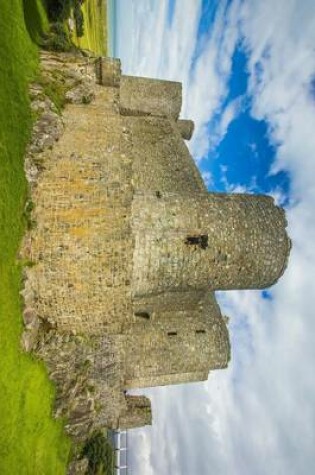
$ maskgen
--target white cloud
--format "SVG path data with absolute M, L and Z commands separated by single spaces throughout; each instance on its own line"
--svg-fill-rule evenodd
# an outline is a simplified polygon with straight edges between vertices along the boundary
M 269 195 L 273 197 L 275 202 L 277 206 L 283 207 L 285 205 L 288 198 L 288 197 L 283 191 L 280 187 L 275 187 L 270 193 L 269 191 Z
M 224 109 L 222 115 L 222 117 L 220 123 L 220 132 L 219 136 L 220 140 L 222 140 L 227 131 L 228 128 L 231 122 L 236 118 L 239 113 L 241 109 L 242 99 L 240 96 L 232 101 L 230 101 Z
M 195 63 L 188 83 L 184 89 L 185 93 L 183 108 L 183 115 L 195 121 L 195 132 L 190 145 L 191 151 L 196 160 L 200 159 L 218 144 L 225 134 L 230 123 L 235 117 L 239 107 L 239 103 L 235 102 L 225 108 L 217 127 L 209 135 L 208 124 L 221 109 L 228 92 L 227 88 L 232 66 L 232 56 L 239 37 L 239 22 L 236 13 L 241 3 L 237 0 L 229 7 L 225 1 L 220 2 L 213 27 L 210 29 L 208 37 L 204 44 L 202 51 Z
M 122 12 L 120 16 L 124 23 L 119 29 L 122 35 L 125 25 L 132 34 L 128 41 L 120 44 L 118 52 L 122 60 L 123 73 L 128 74 L 135 74 L 140 76 L 157 77 L 170 80 L 176 80 L 187 82 L 195 48 L 197 33 L 201 10 L 201 0 L 182 0 L 176 3 L 172 24 L 168 22 L 168 0 L 150 1 L 142 0 L 126 2 L 126 0 L 119 0 L 118 4 Z
M 272 170 L 276 172 L 284 168 L 294 175 L 293 183 L 295 187 L 294 192 L 304 195 L 306 189 L 315 188 L 312 176 L 314 169 L 313 153 L 314 149 L 314 126 L 315 104 L 309 93 L 311 82 L 314 76 L 315 68 L 314 42 L 315 38 L 315 13 L 314 2 L 307 0 L 301 2 L 281 0 L 276 2 L 271 9 L 269 2 L 252 1 L 245 4 L 243 29 L 245 36 L 245 43 L 250 53 L 249 69 L 250 75 L 250 91 L 254 97 L 253 112 L 254 116 L 268 121 L 270 128 L 270 137 L 278 147 L 277 159 Z
M 232 371 L 217 376 L 225 380 L 226 390 L 217 397 L 212 399 L 214 411 L 220 421 L 222 436 L 226 442 L 226 457 L 229 461 L 230 467 L 226 473 L 245 474 L 294 474 L 298 473 L 309 474 L 313 472 L 315 457 L 313 450 L 315 440 L 314 421 L 315 382 L 311 377 L 315 360 L 315 352 L 313 340 L 315 325 L 313 308 L 315 257 L 313 242 L 315 237 L 315 222 L 312 211 L 315 205 L 314 183 L 315 169 L 314 151 L 315 147 L 315 107 L 308 90 L 315 70 L 314 44 L 315 38 L 315 16 L 314 5 L 310 2 L 267 2 L 253 1 L 246 2 L 241 12 L 242 28 L 249 57 L 250 89 L 253 99 L 252 116 L 268 121 L 270 138 L 277 147 L 277 156 L 272 171 L 286 170 L 290 173 L 292 184 L 291 208 L 287 210 L 289 230 L 293 243 L 289 266 L 281 281 L 272 289 L 272 301 L 263 300 L 259 292 L 233 292 L 224 294 L 222 303 L 226 311 L 232 315 L 232 336 L 233 342 Z M 276 198 L 283 202 L 283 196 L 275 189 Z M 214 382 L 210 378 L 210 390 Z
M 228 105 L 223 111 L 222 117 L 210 137 L 207 125 L 221 108 L 228 91 L 227 86 L 232 64 L 232 55 L 239 36 L 239 20 L 236 14 L 241 4 L 240 0 L 235 0 L 229 8 L 226 0 L 220 2 L 214 26 L 202 41 L 197 37 L 201 11 L 201 0 L 182 0 L 176 2 L 172 24 L 167 21 L 167 0 L 128 2 L 122 0 L 118 2 L 122 11 L 123 23 L 119 29 L 124 40 L 126 30 L 133 33 L 127 41 L 120 40 L 117 51 L 122 60 L 123 73 L 181 81 L 183 85 L 183 101 L 182 116 L 195 121 L 195 131 L 189 146 L 196 160 L 202 158 L 209 148 L 214 148 L 226 133 L 229 124 L 238 113 L 241 103 L 237 100 Z M 200 50 L 198 57 L 195 58 L 197 42 Z M 130 10 L 123 10 L 127 4 Z
M 224 311 L 231 316 L 232 361 L 228 370 L 213 373 L 206 384 L 154 389 L 147 392 L 152 396 L 155 420 L 152 429 L 134 431 L 137 475 L 174 474 L 189 475 L 214 473 L 220 475 L 313 474 L 315 462 L 315 381 L 313 377 L 315 358 L 315 321 L 313 297 L 315 293 L 315 222 L 314 218 L 315 200 L 315 103 L 310 90 L 315 71 L 315 8 L 312 0 L 264 0 L 233 1 L 227 10 L 225 2 L 220 2 L 214 24 L 207 37 L 203 38 L 199 57 L 194 61 L 198 22 L 200 18 L 200 1 L 178 1 L 172 25 L 167 24 L 167 1 L 152 2 L 139 0 L 132 2 L 134 23 L 132 53 L 128 45 L 124 45 L 126 58 L 130 58 L 127 68 L 128 72 L 180 80 L 184 82 L 184 116 L 196 121 L 196 131 L 190 146 L 196 158 L 201 157 L 224 136 L 228 126 L 238 112 L 237 103 L 225 109 L 213 138 L 208 137 L 207 124 L 222 107 L 226 95 L 233 51 L 241 34 L 248 53 L 249 91 L 253 99 L 252 113 L 255 118 L 267 120 L 269 127 L 269 137 L 276 147 L 277 154 L 271 173 L 286 169 L 290 173 L 292 188 L 287 216 L 293 245 L 288 270 L 271 292 L 272 299 L 263 299 L 260 292 L 229 292 L 220 296 Z M 285 199 L 276 188 L 274 195 L 281 204 Z M 245 191 L 237 185 L 232 191 Z
M 202 173 L 202 177 L 205 183 L 207 188 L 213 185 L 213 179 L 212 175 L 210 171 L 205 171 L 203 172 Z

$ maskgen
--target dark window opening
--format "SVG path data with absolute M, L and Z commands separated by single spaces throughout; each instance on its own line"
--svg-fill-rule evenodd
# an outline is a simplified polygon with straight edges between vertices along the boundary
M 196 334 L 205 334 L 206 333 L 205 330 L 201 329 L 203 330 L 196 330 Z
M 143 311 L 139 311 L 134 313 L 134 315 L 137 317 L 143 318 L 144 319 L 148 319 L 146 320 L 150 319 L 150 314 L 148 312 Z
M 156 197 L 160 199 L 162 196 L 161 192 L 160 191 L 156 191 Z
M 187 245 L 191 245 L 198 246 L 202 249 L 207 249 L 208 245 L 208 235 L 204 234 L 200 234 L 202 235 L 188 236 L 187 235 L 185 242 Z
M 175 331 L 171 331 L 167 333 L 169 337 L 170 336 L 176 336 L 177 334 L 177 332 Z

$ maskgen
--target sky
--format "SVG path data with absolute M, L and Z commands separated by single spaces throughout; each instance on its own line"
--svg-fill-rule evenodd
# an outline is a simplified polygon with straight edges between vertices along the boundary
M 278 204 L 285 207 L 292 246 L 288 269 L 277 285 L 264 291 L 233 291 L 217 294 L 223 313 L 229 316 L 229 329 L 233 355 L 228 369 L 211 372 L 207 382 L 141 390 L 152 398 L 153 426 L 131 431 L 131 465 L 133 475 L 306 475 L 314 473 L 315 453 L 315 216 L 315 2 L 311 0 L 116 0 L 113 48 L 115 56 L 121 57 L 123 73 L 181 81 L 183 85 L 182 117 L 195 121 L 194 136 L 188 145 L 210 191 L 264 193 L 272 195 Z

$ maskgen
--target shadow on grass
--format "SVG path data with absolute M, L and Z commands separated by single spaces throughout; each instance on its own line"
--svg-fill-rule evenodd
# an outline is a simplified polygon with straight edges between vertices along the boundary
M 41 45 L 43 37 L 47 31 L 49 26 L 47 18 L 46 9 L 42 0 L 23 0 L 24 21 L 29 35 L 32 41 L 37 44 Z

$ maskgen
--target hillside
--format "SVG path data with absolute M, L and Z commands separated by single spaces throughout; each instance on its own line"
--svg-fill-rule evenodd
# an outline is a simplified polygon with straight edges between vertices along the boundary
M 43 1 L 39 0 L 12 1 L 0 0 L 0 27 L 1 35 L 0 58 L 0 164 L 0 274 L 1 278 L 0 295 L 0 355 L 2 364 L 0 370 L 0 406 L 1 420 L 0 443 L 0 471 L 1 475 L 24 474 L 49 474 L 56 475 L 65 473 L 70 451 L 70 441 L 65 435 L 62 420 L 55 420 L 52 416 L 55 394 L 54 387 L 48 378 L 46 369 L 43 364 L 22 351 L 20 343 L 22 331 L 22 304 L 20 294 L 25 266 L 33 264 L 17 258 L 22 237 L 26 229 L 33 225 L 29 221 L 29 214 L 33 204 L 27 200 L 28 192 L 25 177 L 23 159 L 33 124 L 38 115 L 30 108 L 29 85 L 33 82 L 39 80 L 39 62 L 38 49 L 49 29 L 49 25 Z M 91 22 L 86 29 L 86 36 L 90 37 Z

